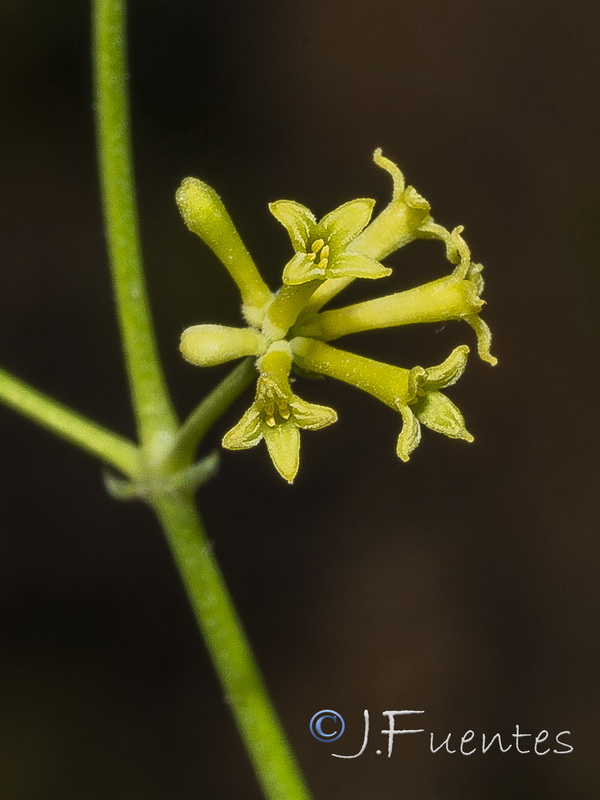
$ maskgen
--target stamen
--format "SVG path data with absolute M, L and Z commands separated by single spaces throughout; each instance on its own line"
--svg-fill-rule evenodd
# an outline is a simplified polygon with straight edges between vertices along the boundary
M 319 239 L 314 241 L 311 247 L 312 252 L 316 254 L 324 247 L 325 243 L 324 239 Z
M 277 405 L 280 415 L 284 420 L 288 420 L 291 416 L 291 412 L 288 405 L 286 401 L 282 399 L 282 400 L 278 401 Z

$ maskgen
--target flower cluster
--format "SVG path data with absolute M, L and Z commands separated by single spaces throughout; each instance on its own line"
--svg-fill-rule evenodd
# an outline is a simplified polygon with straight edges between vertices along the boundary
M 451 231 L 432 221 L 429 203 L 405 182 L 400 169 L 376 150 L 373 161 L 393 177 L 392 201 L 372 220 L 374 200 L 361 198 L 345 203 L 319 220 L 307 208 L 295 201 L 281 200 L 269 205 L 272 214 L 287 230 L 295 253 L 283 269 L 283 286 L 273 294 L 262 278 L 216 192 L 201 181 L 188 177 L 177 192 L 177 202 L 187 227 L 202 238 L 226 267 L 242 295 L 242 312 L 247 325 L 239 328 L 212 324 L 194 325 L 183 332 L 180 349 L 185 359 L 198 366 L 208 366 L 247 356 L 256 358 L 257 381 L 254 401 L 238 423 L 223 437 L 223 447 L 234 450 L 250 448 L 264 440 L 276 470 L 291 484 L 299 468 L 300 429 L 316 430 L 334 423 L 338 416 L 333 409 L 304 401 L 291 390 L 290 377 L 294 369 L 305 375 L 322 375 L 336 378 L 369 393 L 399 413 L 402 422 L 395 452 L 405 462 L 419 443 L 422 425 L 447 436 L 472 441 L 459 410 L 441 391 L 456 382 L 465 368 L 469 347 L 459 345 L 440 366 L 402 368 L 341 350 L 326 343 L 351 333 L 414 323 L 465 320 L 475 331 L 479 356 L 492 365 L 497 362 L 490 352 L 491 333 L 481 318 L 482 265 L 473 263 L 460 226 Z M 418 238 L 440 239 L 453 270 L 446 276 L 418 287 L 332 310 L 321 309 L 355 279 L 379 280 L 393 271 L 380 262 L 391 253 Z

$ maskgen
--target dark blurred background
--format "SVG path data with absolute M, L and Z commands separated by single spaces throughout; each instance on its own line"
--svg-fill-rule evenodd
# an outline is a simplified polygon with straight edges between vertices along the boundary
M 432 204 L 435 219 L 448 227 L 463 224 L 475 259 L 485 262 L 486 312 L 500 364 L 495 370 L 475 359 L 451 393 L 477 440 L 470 446 L 427 432 L 408 466 L 393 455 L 400 419 L 368 397 L 330 381 L 301 383 L 301 396 L 336 407 L 340 424 L 303 438 L 302 469 L 293 489 L 277 477 L 263 449 L 223 455 L 220 475 L 200 497 L 214 547 L 313 791 L 319 800 L 407 797 L 423 800 L 587 800 L 598 796 L 600 777 L 598 704 L 598 302 L 598 42 L 600 14 L 597 2 L 425 0 L 419 4 L 376 0 L 209 2 L 131 2 L 131 81 L 138 184 L 145 256 L 164 363 L 179 411 L 184 416 L 227 369 L 197 370 L 182 362 L 176 349 L 181 329 L 197 322 L 239 323 L 237 294 L 223 268 L 179 220 L 172 195 L 183 176 L 200 176 L 219 190 L 252 253 L 273 285 L 291 250 L 284 231 L 266 210 L 268 201 L 293 197 L 321 214 L 358 195 L 387 202 L 391 182 L 370 160 L 379 145 Z M 180 800 L 260 797 L 159 529 L 146 507 L 117 504 L 106 496 L 97 463 L 0 408 L 0 795 L 3 800 Z M 95 166 L 88 3 L 4 0 L 0 12 L 1 180 L 0 364 L 121 433 L 133 435 L 108 278 Z M 386 709 L 423 709 L 422 727 L 437 734 L 502 733 L 570 730 L 571 755 L 430 754 L 425 737 L 401 737 L 390 760 L 376 755 Z M 402 365 L 438 363 L 459 342 L 474 340 L 466 324 L 349 337 L 343 346 Z M 401 290 L 449 272 L 438 243 L 415 243 L 389 259 L 398 268 L 389 285 Z M 321 708 L 334 708 L 346 718 L 347 734 L 333 747 L 311 738 L 307 720 Z M 371 710 L 372 742 L 362 758 L 342 761 L 329 755 L 359 750 L 364 708 Z M 217 425 L 209 445 L 215 445 L 248 404 L 247 396 Z M 354 286 L 347 299 L 366 298 L 373 289 Z

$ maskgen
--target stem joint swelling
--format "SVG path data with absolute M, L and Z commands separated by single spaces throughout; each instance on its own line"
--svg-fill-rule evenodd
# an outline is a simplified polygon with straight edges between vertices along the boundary
M 112 498 L 123 501 L 131 501 L 140 500 L 148 503 L 153 506 L 156 500 L 163 497 L 173 499 L 184 496 L 190 496 L 217 474 L 219 463 L 219 454 L 214 451 L 199 461 L 180 469 L 172 470 L 161 468 L 141 471 L 139 475 L 129 479 L 123 478 L 109 471 L 105 471 L 104 476 L 105 487 Z

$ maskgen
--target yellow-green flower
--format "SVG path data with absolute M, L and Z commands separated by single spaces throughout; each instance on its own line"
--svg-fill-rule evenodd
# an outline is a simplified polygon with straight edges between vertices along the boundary
M 442 364 L 426 369 L 415 382 L 415 398 L 404 403 L 400 398 L 395 404 L 402 417 L 403 425 L 397 441 L 396 454 L 404 461 L 408 461 L 411 454 L 421 440 L 421 424 L 438 433 L 470 442 L 474 441 L 474 437 L 467 431 L 463 417 L 459 409 L 439 389 L 448 387 L 456 382 L 464 370 L 469 350 L 467 346 L 458 346 Z
M 461 377 L 470 348 L 461 344 L 439 366 L 407 369 L 343 351 L 325 343 L 343 336 L 386 327 L 464 320 L 475 330 L 480 358 L 493 365 L 498 360 L 490 354 L 491 333 L 479 314 L 483 307 L 481 265 L 473 262 L 460 226 L 451 231 L 433 221 L 429 203 L 411 186 L 406 186 L 401 170 L 377 149 L 373 161 L 392 177 L 393 186 L 391 202 L 371 221 L 374 200 L 361 198 L 345 203 L 318 221 L 311 211 L 297 202 L 280 199 L 268 208 L 289 234 L 295 253 L 283 268 L 283 284 L 276 293 L 271 293 L 240 238 L 217 193 L 197 179 L 185 179 L 176 197 L 186 224 L 207 243 L 223 263 L 240 289 L 246 328 L 207 324 L 190 326 L 182 333 L 180 348 L 185 359 L 198 366 L 211 366 L 242 357 L 253 358 L 258 373 L 254 401 L 239 421 L 223 438 L 223 447 L 234 450 L 247 449 L 264 440 L 276 470 L 291 484 L 298 472 L 300 453 L 300 430 L 318 430 L 338 420 L 334 409 L 306 402 L 291 391 L 290 369 L 305 377 L 331 376 L 369 393 L 401 415 L 402 425 L 395 449 L 399 458 L 406 462 L 420 441 L 422 425 L 452 438 L 474 441 L 459 410 L 442 391 Z M 356 278 L 381 279 L 392 272 L 379 261 L 415 239 L 436 238 L 444 245 L 446 258 L 452 265 L 451 274 L 410 289 L 323 311 L 323 307 Z
M 270 211 L 287 230 L 296 253 L 285 267 L 283 273 L 283 283 L 289 285 L 300 285 L 310 281 L 341 278 L 366 278 L 375 279 L 387 276 L 391 271 L 369 256 L 354 251 L 352 243 L 369 222 L 374 204 L 373 200 L 362 198 L 345 203 L 318 221 L 310 210 L 296 201 L 282 200 L 269 204 Z
M 292 392 L 288 380 L 291 363 L 289 346 L 282 342 L 272 346 L 268 353 L 259 360 L 259 375 L 254 402 L 234 427 L 224 437 L 222 443 L 226 449 L 235 450 L 252 448 L 264 439 L 273 464 L 281 476 L 291 484 L 299 469 L 300 446 L 300 430 L 318 430 L 337 421 L 337 413 L 331 408 L 306 402 Z
M 380 260 L 416 238 L 445 238 L 447 231 L 433 221 L 430 215 L 431 208 L 429 202 L 417 192 L 413 186 L 406 186 L 404 177 L 397 165 L 383 155 L 379 147 L 372 156 L 375 164 L 390 174 L 393 182 L 393 190 L 391 202 L 378 215 L 357 239 L 355 245 L 357 250 Z
M 355 386 L 372 395 L 401 414 L 403 423 L 396 450 L 397 455 L 405 462 L 419 443 L 421 435 L 420 423 L 451 438 L 459 438 L 470 442 L 474 439 L 466 429 L 462 415 L 456 406 L 439 390 L 455 383 L 464 370 L 469 350 L 466 345 L 457 347 L 442 364 L 427 369 L 418 366 L 408 370 L 343 351 L 316 340 L 298 336 L 290 342 L 295 363 L 306 372 L 330 376 Z
M 411 289 L 321 313 L 305 314 L 300 322 L 294 328 L 294 334 L 329 341 L 349 334 L 388 327 L 419 323 L 436 323 L 454 320 L 464 320 L 476 331 L 479 356 L 494 366 L 498 360 L 490 354 L 491 336 L 488 326 L 478 316 L 485 302 L 478 296 L 483 289 L 482 266 L 471 261 L 469 249 L 461 235 L 462 228 L 458 227 L 449 235 L 449 247 L 458 264 L 450 275 Z

